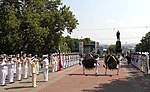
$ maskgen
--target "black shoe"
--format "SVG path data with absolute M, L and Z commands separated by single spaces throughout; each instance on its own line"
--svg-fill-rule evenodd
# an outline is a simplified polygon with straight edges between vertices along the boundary
M 98 76 L 97 72 L 96 74 L 95 72 L 95 76 Z
M 10 82 L 12 84 L 16 82 Z
M 105 68 L 105 65 L 102 66 Z
M 8 86 L 6 84 L 4 85 L 0 85 L 3 86 Z

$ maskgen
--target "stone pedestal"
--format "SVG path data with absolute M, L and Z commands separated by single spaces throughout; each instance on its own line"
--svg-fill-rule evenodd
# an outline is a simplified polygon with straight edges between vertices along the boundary
M 121 45 L 121 41 L 117 40 L 119 41 L 116 41 L 116 53 L 121 53 L 122 52 Z

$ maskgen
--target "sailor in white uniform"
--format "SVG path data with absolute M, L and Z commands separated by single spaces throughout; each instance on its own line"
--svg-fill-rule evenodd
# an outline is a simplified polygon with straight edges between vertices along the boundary
M 7 64 L 4 59 L 4 56 L 1 56 L 0 59 L 0 66 L 1 78 L 1 85 L 4 86 L 5 86 L 6 76 L 7 68 Z
M 10 57 L 9 55 L 7 64 L 8 68 L 8 72 L 9 78 L 9 82 L 12 83 L 14 82 L 14 62 L 12 60 L 11 55 Z
M 55 70 L 57 73 L 59 66 L 59 57 L 56 53 L 55 58 L 56 61 L 55 62 Z
M 55 54 L 52 54 L 51 57 L 51 62 L 52 68 L 52 72 L 55 72 L 55 63 L 56 61 Z
M 95 61 L 95 65 L 94 63 L 95 69 L 95 74 L 97 77 L 98 73 L 98 66 L 100 65 L 99 60 L 99 56 L 97 54 L 94 58 L 90 53 L 90 57 L 94 59 Z
M 14 77 L 16 77 L 16 73 L 17 61 L 16 63 L 17 59 L 15 56 L 15 55 L 12 56 L 12 60 L 14 63 L 13 69 L 14 67 L 13 71 L 14 69 Z
M 17 56 L 17 61 L 16 59 L 17 63 L 17 71 L 16 69 L 17 73 L 17 80 L 21 81 L 22 68 L 21 66 L 22 62 L 20 61 L 19 54 Z
M 48 81 L 48 76 L 49 68 L 49 64 L 48 55 L 43 55 L 43 69 L 44 77 L 44 81 Z
M 98 74 L 98 66 L 100 65 L 99 61 L 99 57 L 98 56 L 95 60 L 95 69 L 96 67 L 95 72 L 96 77 Z
M 30 64 L 32 61 L 31 62 L 32 56 L 33 55 L 29 54 L 28 61 L 28 66 L 29 64 L 28 69 L 28 73 L 31 78 L 32 74 L 32 71 L 31 64 Z
M 38 86 L 36 84 L 36 62 L 35 64 L 36 60 L 37 59 L 33 58 L 32 59 L 31 63 L 30 61 L 32 73 L 32 86 L 34 87 Z
M 26 80 L 28 77 L 28 61 L 26 57 L 26 54 L 24 54 L 21 60 L 21 61 L 23 64 L 23 72 L 24 74 L 23 75 Z
M 35 55 L 34 59 L 36 66 L 36 74 L 39 75 L 40 67 L 38 57 L 39 56 Z
M 4 60 L 7 64 L 7 55 L 5 54 L 3 54 L 4 58 Z M 7 80 L 8 72 L 8 67 L 6 65 L 6 78 Z

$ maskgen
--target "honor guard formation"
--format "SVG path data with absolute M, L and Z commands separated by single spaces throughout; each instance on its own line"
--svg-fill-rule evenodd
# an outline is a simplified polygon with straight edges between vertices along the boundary
M 64 69 L 71 66 L 78 64 L 80 58 L 78 53 L 60 54 L 54 53 L 50 55 L 43 55 L 42 57 L 38 57 L 38 55 L 36 55 L 32 56 L 31 54 L 27 55 L 28 54 L 19 55 L 21 54 L 13 55 L 5 55 L 7 54 L 0 55 L 0 83 L 2 86 L 6 86 L 7 84 L 5 83 L 7 83 L 11 84 L 15 82 L 14 80 L 16 80 L 20 81 L 24 79 L 29 79 L 27 78 L 32 77 L 32 86 L 34 87 L 38 86 L 36 84 L 36 78 L 39 74 L 43 73 L 43 79 L 45 82 L 48 81 L 49 73 L 49 71 L 54 72 L 56 72 Z

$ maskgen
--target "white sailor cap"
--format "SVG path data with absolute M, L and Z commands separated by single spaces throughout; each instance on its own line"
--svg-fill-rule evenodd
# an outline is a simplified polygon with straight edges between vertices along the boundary
M 24 54 L 22 55 L 26 57 L 26 54 Z
M 28 56 L 32 56 L 30 53 Z
M 36 57 L 38 57 L 38 55 L 33 56 Z
M 20 57 L 20 54 L 17 54 L 16 57 Z
M 15 55 L 12 55 L 12 57 L 15 57 Z
M 94 60 L 98 61 L 99 59 L 99 57 L 98 57 Z
M 43 55 L 43 57 L 48 57 L 48 55 Z

